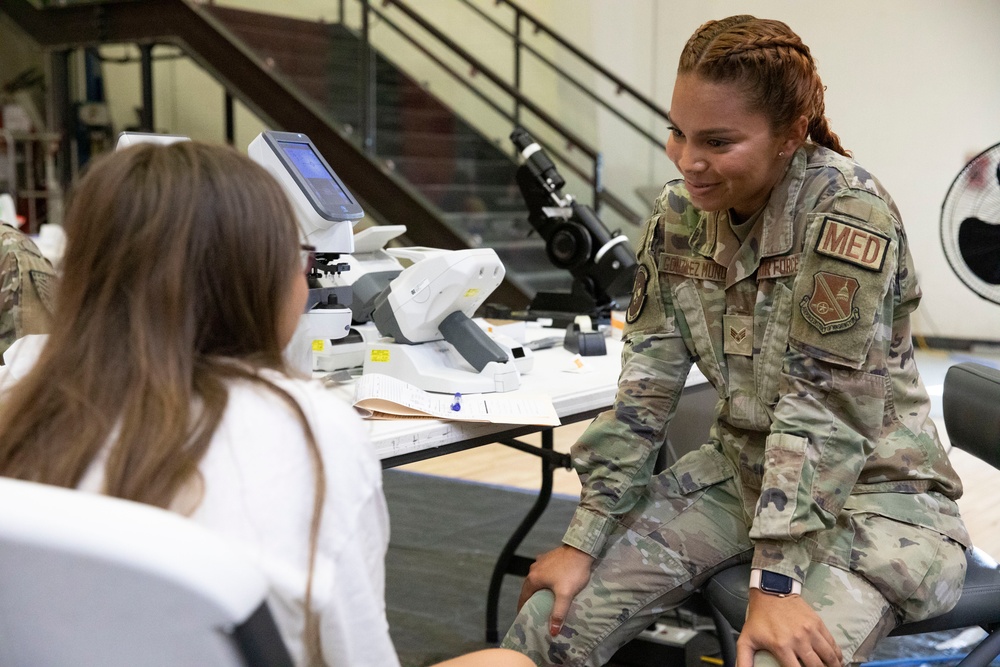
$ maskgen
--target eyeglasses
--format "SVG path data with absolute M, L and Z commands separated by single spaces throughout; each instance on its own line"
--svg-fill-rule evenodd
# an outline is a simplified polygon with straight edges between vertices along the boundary
M 302 267 L 306 275 L 309 275 L 315 267 L 316 259 L 316 247 L 312 245 L 302 244 L 300 247 Z

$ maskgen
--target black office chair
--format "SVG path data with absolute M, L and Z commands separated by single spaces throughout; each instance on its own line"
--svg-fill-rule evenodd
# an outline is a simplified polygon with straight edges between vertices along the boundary
M 215 667 L 291 667 L 292 661 L 266 604 L 267 579 L 246 554 L 203 527 L 175 513 L 147 505 L 69 489 L 0 477 L 0 666 L 69 665 L 80 667 L 211 665 Z
M 976 363 L 961 363 L 948 369 L 944 384 L 943 400 L 945 428 L 953 445 L 1000 469 L 1000 371 Z M 967 552 L 968 567 L 962 596 L 955 608 L 943 615 L 897 627 L 890 636 L 918 634 L 980 626 L 989 633 L 960 663 L 958 667 L 984 667 L 1000 654 L 1000 567 L 990 556 L 974 548 Z M 748 600 L 749 564 L 729 568 L 717 574 L 703 587 L 702 596 L 708 601 L 718 632 L 725 667 L 735 667 L 735 645 L 734 632 L 742 629 Z

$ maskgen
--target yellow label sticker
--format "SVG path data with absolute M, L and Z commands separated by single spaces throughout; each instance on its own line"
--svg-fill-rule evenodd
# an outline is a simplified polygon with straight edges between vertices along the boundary
M 390 357 L 390 351 L 387 349 L 372 349 L 370 355 L 370 360 L 373 362 L 388 362 Z
M 325 339 L 314 339 L 312 342 L 312 350 L 315 352 L 323 352 L 325 348 Z
M 478 295 L 480 290 L 477 288 L 469 288 L 464 294 L 464 298 L 472 298 Z

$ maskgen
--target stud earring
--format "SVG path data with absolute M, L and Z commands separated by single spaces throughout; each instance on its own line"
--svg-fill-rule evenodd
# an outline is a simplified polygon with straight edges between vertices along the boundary
M 778 155 L 780 157 L 784 157 L 785 155 L 784 151 L 780 151 Z

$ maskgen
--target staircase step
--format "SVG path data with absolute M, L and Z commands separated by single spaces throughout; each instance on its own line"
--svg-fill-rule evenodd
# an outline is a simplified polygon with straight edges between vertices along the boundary
M 452 185 L 430 184 L 416 185 L 417 189 L 446 213 L 493 211 L 514 212 L 524 210 L 524 202 L 516 186 L 512 183 L 509 187 L 474 184 Z
M 417 131 L 406 132 L 379 128 L 376 142 L 378 153 L 386 155 L 436 157 L 447 157 L 456 156 L 468 158 L 484 155 L 495 157 L 503 154 L 483 146 L 483 138 L 470 132 L 453 132 L 441 133 Z
M 462 184 L 501 185 L 506 186 L 515 183 L 514 176 L 516 166 L 510 159 L 484 159 L 453 157 L 396 156 L 386 158 L 386 162 L 392 165 L 395 171 L 414 184 L 440 184 L 447 185 Z

